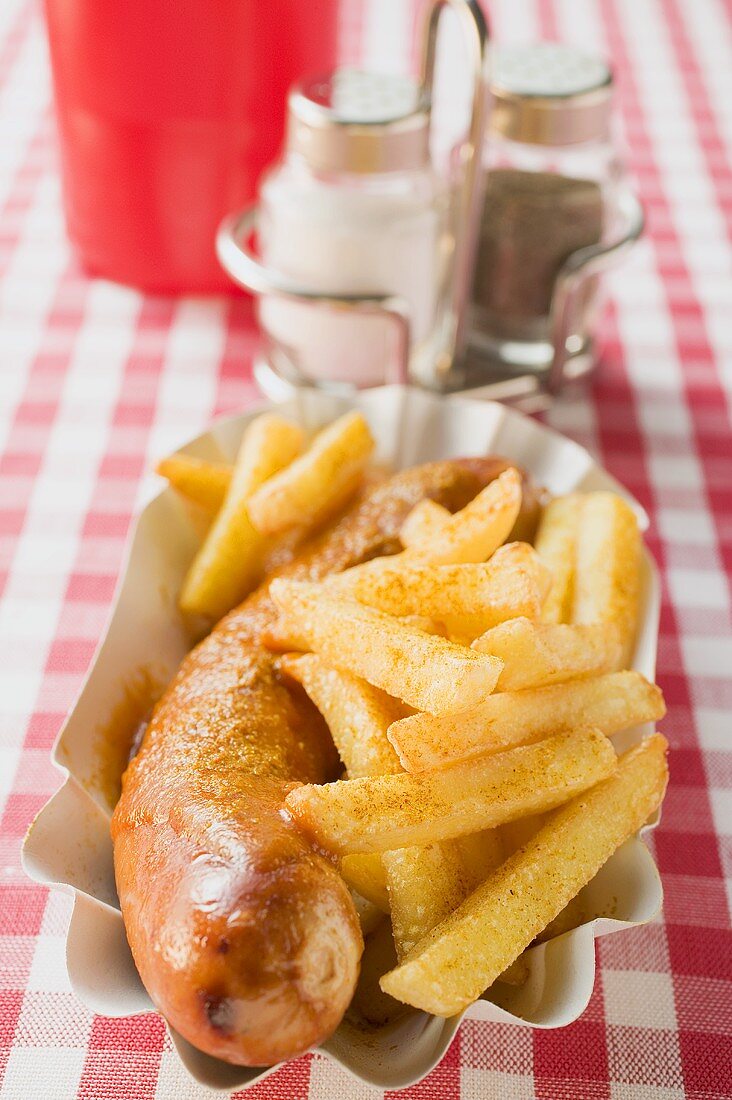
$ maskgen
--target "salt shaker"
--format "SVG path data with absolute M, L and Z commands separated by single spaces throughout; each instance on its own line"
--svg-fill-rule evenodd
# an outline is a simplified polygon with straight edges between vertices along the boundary
M 342 69 L 294 88 L 289 96 L 287 136 L 283 158 L 267 175 L 260 190 L 259 245 L 262 263 L 317 293 L 337 286 L 340 293 L 361 296 L 387 292 L 404 302 L 411 326 L 411 360 L 433 356 L 450 246 L 447 188 L 431 164 L 429 148 L 429 105 L 419 86 L 409 78 Z M 386 367 L 398 354 L 395 329 L 388 317 L 376 314 L 357 314 L 308 302 L 286 301 L 265 295 L 259 300 L 259 319 L 268 347 L 268 359 L 276 372 L 298 383 L 344 382 L 363 387 L 384 381 Z

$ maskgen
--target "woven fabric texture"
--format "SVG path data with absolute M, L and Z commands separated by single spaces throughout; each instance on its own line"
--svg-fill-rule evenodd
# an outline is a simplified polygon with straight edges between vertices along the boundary
M 653 518 L 648 540 L 664 582 L 657 675 L 669 704 L 663 729 L 671 745 L 672 783 L 653 847 L 666 891 L 662 920 L 600 941 L 596 990 L 584 1017 L 565 1030 L 545 1032 L 466 1021 L 442 1064 L 424 1082 L 401 1094 L 407 1100 L 722 1100 L 732 1095 L 732 940 L 729 917 L 732 877 L 732 431 L 732 8 L 720 0 L 499 0 L 491 5 L 494 31 L 502 40 L 558 36 L 602 51 L 612 57 L 630 162 L 648 214 L 648 232 L 631 259 L 611 278 L 602 367 L 589 390 L 567 395 L 546 417 L 553 426 L 587 446 L 640 500 Z M 240 410 L 256 398 L 250 363 L 258 342 L 251 307 L 244 299 L 157 298 L 85 276 L 64 239 L 46 49 L 40 13 L 29 0 L 4 0 L 0 7 L 0 775 L 0 1098 L 7 1100 L 197 1100 L 207 1094 L 186 1077 L 157 1016 L 112 1021 L 94 1016 L 75 1000 L 65 974 L 63 946 L 70 901 L 24 879 L 18 853 L 28 823 L 60 782 L 48 751 L 84 676 L 106 622 L 131 518 L 153 485 L 153 462 L 225 411 Z M 415 12 L 410 0 L 348 0 L 343 10 L 342 56 L 391 69 L 407 65 Z M 286 1066 L 248 1093 L 248 1100 L 365 1100 L 376 1095 L 316 1054 Z M 459 126 L 462 90 L 447 88 L 437 113 L 446 132 Z

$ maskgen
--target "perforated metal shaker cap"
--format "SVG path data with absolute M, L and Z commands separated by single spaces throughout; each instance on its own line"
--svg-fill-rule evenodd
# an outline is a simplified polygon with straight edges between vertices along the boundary
M 490 130 L 515 141 L 546 145 L 568 145 L 608 138 L 613 88 L 612 72 L 602 58 L 561 43 L 540 42 L 526 45 L 506 46 L 492 50 L 490 85 L 494 100 L 489 123 Z
M 378 74 L 343 68 L 318 78 L 309 79 L 294 87 L 289 94 L 287 144 L 288 150 L 302 155 L 313 169 L 323 171 L 345 171 L 359 173 L 399 171 L 424 166 L 429 159 L 429 104 L 416 82 L 402 76 Z

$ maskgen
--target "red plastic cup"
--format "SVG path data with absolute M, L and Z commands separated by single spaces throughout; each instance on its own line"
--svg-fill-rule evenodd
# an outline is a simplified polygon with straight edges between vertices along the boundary
M 305 73 L 328 69 L 335 63 L 338 0 L 45 0 L 60 138 L 65 211 L 69 236 L 90 272 L 149 290 L 163 292 L 213 292 L 231 288 L 214 255 L 214 238 L 219 221 L 228 212 L 254 200 L 259 175 L 278 153 L 283 136 L 287 90 Z

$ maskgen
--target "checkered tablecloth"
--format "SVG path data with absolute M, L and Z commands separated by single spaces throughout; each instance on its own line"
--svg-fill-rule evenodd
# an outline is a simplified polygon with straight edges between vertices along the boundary
M 405 1095 L 415 1100 L 512 1099 L 719 1100 L 732 1096 L 732 943 L 728 911 L 732 878 L 732 633 L 729 620 L 732 561 L 732 8 L 723 0 L 503 0 L 492 4 L 494 32 L 503 40 L 555 35 L 606 52 L 613 58 L 632 165 L 648 214 L 648 238 L 613 280 L 604 363 L 591 392 L 567 398 L 548 415 L 552 425 L 583 443 L 644 503 L 653 519 L 649 542 L 664 575 L 658 676 L 667 697 L 672 780 L 662 823 L 652 842 L 666 891 L 664 920 L 601 941 L 596 991 L 582 1020 L 559 1032 L 466 1022 L 442 1065 Z M 246 300 L 163 299 L 84 277 L 64 241 L 45 49 L 39 12 L 26 0 L 0 2 L 0 795 L 0 1097 L 16 1100 L 192 1100 L 205 1094 L 186 1078 L 156 1016 L 114 1021 L 91 1015 L 70 993 L 62 956 L 69 901 L 25 881 L 19 865 L 19 844 L 32 817 L 59 783 L 48 751 L 80 684 L 105 625 L 131 516 L 151 486 L 151 463 L 224 411 L 242 408 L 255 397 L 249 366 L 257 338 Z M 402 66 L 414 13 L 409 0 L 348 0 L 343 19 L 342 56 Z M 253 1100 L 354 1100 L 374 1095 L 316 1054 L 286 1066 L 247 1095 Z

